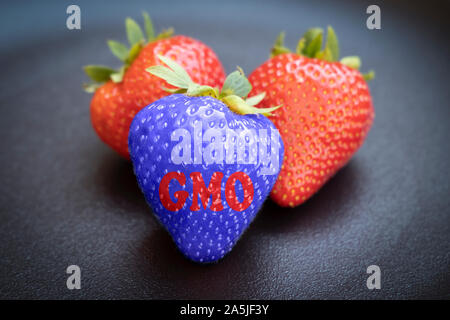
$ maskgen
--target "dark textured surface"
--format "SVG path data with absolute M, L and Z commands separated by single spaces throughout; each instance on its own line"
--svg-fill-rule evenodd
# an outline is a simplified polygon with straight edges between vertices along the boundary
M 435 2 L 392 4 L 382 2 L 382 31 L 370 31 L 365 28 L 365 9 L 370 2 L 295 2 L 228 2 L 217 7 L 210 2 L 171 5 L 134 2 L 125 6 L 122 2 L 81 2 L 83 31 L 65 30 L 65 2 L 2 3 L 0 24 L 1 106 L 0 129 L 1 142 L 0 165 L 0 298 L 249 298 L 272 299 L 327 298 L 450 298 L 449 125 L 449 91 L 448 2 Z M 158 28 L 173 25 L 181 33 L 198 38 L 215 49 L 229 73 L 239 63 L 248 73 L 266 59 L 268 50 L 279 29 L 287 30 L 287 43 L 292 46 L 306 27 L 332 24 L 340 37 L 342 55 L 358 53 L 363 59 L 363 69 L 374 68 L 378 77 L 370 83 L 376 114 L 375 123 L 365 144 L 349 164 L 343 169 L 316 195 L 305 204 L 293 210 L 281 209 L 268 200 L 253 224 L 229 255 L 217 265 L 202 266 L 186 261 L 153 217 L 138 188 L 130 165 L 99 141 L 91 127 L 88 112 L 90 96 L 81 91 L 80 84 L 85 79 L 79 67 L 89 63 L 115 64 L 114 57 L 109 54 L 104 38 L 125 39 L 122 21 L 126 15 L 138 17 L 142 8 L 151 13 Z M 82 290 L 67 290 L 65 269 L 70 263 L 82 267 Z M 380 265 L 382 273 L 382 290 L 370 291 L 366 288 L 366 267 L 372 264 Z

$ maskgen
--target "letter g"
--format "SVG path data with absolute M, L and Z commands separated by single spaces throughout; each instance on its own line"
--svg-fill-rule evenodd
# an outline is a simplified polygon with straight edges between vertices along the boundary
M 189 194 L 187 191 L 176 191 L 173 196 L 177 199 L 177 202 L 173 202 L 170 196 L 169 189 L 169 185 L 172 179 L 175 179 L 182 186 L 184 186 L 186 182 L 186 178 L 184 173 L 174 172 L 168 172 L 162 179 L 159 186 L 159 192 L 160 200 L 162 204 L 167 210 L 172 211 L 177 211 L 181 209 L 184 205 Z

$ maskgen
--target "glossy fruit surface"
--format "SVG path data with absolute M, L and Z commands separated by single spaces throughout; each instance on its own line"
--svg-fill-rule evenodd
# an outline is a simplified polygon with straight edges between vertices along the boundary
M 257 107 L 265 107 L 269 105 L 283 105 L 272 114 L 271 119 L 279 130 L 285 145 L 285 159 L 278 179 L 271 194 L 272 199 L 282 206 L 296 206 L 304 202 L 322 187 L 341 167 L 345 165 L 363 143 L 374 119 L 374 111 L 368 85 L 360 72 L 341 63 L 308 57 L 297 53 L 279 53 L 251 72 L 249 79 L 253 87 L 251 95 L 264 91 L 267 95 Z
M 127 142 L 129 127 L 133 118 L 137 112 L 147 105 L 169 94 L 164 87 L 165 81 L 145 71 L 148 67 L 162 64 L 157 55 L 166 56 L 180 64 L 194 81 L 214 87 L 220 87 L 226 77 L 221 63 L 212 49 L 199 41 L 182 35 L 172 37 L 173 29 L 168 29 L 156 36 L 149 15 L 143 12 L 146 37 L 137 23 L 132 18 L 127 18 L 125 22 L 127 35 L 130 47 L 117 41 L 109 40 L 108 45 L 112 53 L 124 64 L 117 70 L 103 66 L 93 65 L 85 66 L 84 70 L 93 82 L 84 85 L 86 91 L 95 92 L 91 102 L 90 110 L 92 124 L 99 137 L 107 144 L 124 157 L 129 158 Z
M 208 47 L 199 41 L 183 36 L 175 36 L 170 38 L 157 41 L 149 44 L 143 48 L 138 56 L 124 74 L 122 83 L 108 82 L 98 89 L 95 93 L 91 103 L 91 119 L 94 129 L 102 140 L 124 157 L 129 157 L 127 142 L 129 127 L 133 118 L 137 112 L 147 105 L 169 94 L 163 90 L 164 81 L 146 72 L 145 69 L 154 65 L 161 64 L 155 55 L 160 54 L 173 59 L 183 66 L 194 81 L 213 86 L 221 86 L 224 80 L 225 75 L 221 64 L 214 52 Z
M 170 234 L 181 252 L 188 258 L 194 261 L 203 263 L 217 261 L 230 251 L 254 218 L 274 185 L 283 157 L 283 144 L 277 130 L 268 118 L 260 114 L 241 115 L 231 111 L 227 105 L 212 97 L 190 97 L 183 94 L 175 94 L 161 99 L 146 107 L 137 114 L 131 125 L 129 139 L 130 153 L 138 183 L 155 215 Z M 263 162 L 247 163 L 238 163 L 237 149 L 232 148 L 237 141 L 234 135 L 245 130 L 253 130 L 258 133 L 260 129 L 276 136 L 267 152 L 267 159 L 274 159 L 275 168 L 273 174 L 263 174 Z M 248 159 L 250 153 L 258 153 L 258 149 L 267 146 L 254 141 L 244 153 Z

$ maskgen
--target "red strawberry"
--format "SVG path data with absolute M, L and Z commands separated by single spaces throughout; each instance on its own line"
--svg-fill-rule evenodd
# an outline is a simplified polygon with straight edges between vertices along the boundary
M 362 144 L 373 122 L 374 114 L 371 97 L 366 81 L 374 76 L 373 71 L 364 76 L 358 70 L 360 63 L 359 57 L 346 57 L 337 62 L 339 54 L 337 39 L 332 28 L 328 26 L 328 34 L 325 48 L 321 51 L 322 45 L 323 30 L 317 28 L 309 30 L 299 42 L 296 53 L 291 53 L 283 45 L 284 33 L 280 34 L 272 51 L 272 57 L 256 69 L 249 77 L 253 89 L 251 96 L 263 91 L 268 94 L 257 107 L 263 107 L 282 104 L 283 107 L 273 112 L 271 119 L 279 130 L 285 145 L 285 154 L 282 169 L 270 196 L 278 205 L 294 207 L 304 202 L 316 192 L 342 167 L 346 164 Z
M 150 19 L 144 12 L 145 26 L 148 42 L 145 42 L 142 30 L 134 20 L 127 18 L 126 23 L 127 34 L 131 49 L 116 41 L 107 41 L 111 50 L 124 64 L 118 71 L 102 66 L 86 66 L 85 71 L 95 83 L 85 86 L 86 91 L 95 93 L 91 102 L 91 118 L 94 129 L 102 140 L 124 157 L 129 158 L 128 145 L 128 133 L 131 122 L 137 112 L 149 104 L 171 93 L 164 91 L 165 81 L 152 75 L 145 71 L 148 67 L 162 64 L 156 55 L 166 56 L 174 60 L 184 67 L 193 81 L 214 87 L 222 86 L 225 76 L 222 65 L 214 52 L 200 41 L 184 36 L 172 36 L 173 30 L 169 29 L 155 37 Z

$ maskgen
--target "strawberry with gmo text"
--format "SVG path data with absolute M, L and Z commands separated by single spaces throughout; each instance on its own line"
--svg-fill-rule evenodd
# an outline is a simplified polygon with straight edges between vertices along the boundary
M 323 31 L 320 27 L 308 30 L 299 42 L 295 53 L 291 53 L 283 44 L 284 33 L 280 34 L 272 51 L 271 58 L 252 72 L 248 79 L 254 87 L 251 95 L 265 91 L 267 94 L 259 107 L 282 104 L 283 108 L 274 111 L 271 119 L 279 130 L 285 145 L 285 153 L 284 164 L 270 197 L 281 206 L 296 206 L 307 200 L 341 168 L 346 164 L 363 143 L 374 119 L 374 111 L 368 86 L 366 81 L 374 76 L 373 71 L 365 75 L 358 71 L 361 63 L 359 58 L 355 56 L 342 58 L 339 62 L 339 50 L 337 38 L 332 28 L 328 27 L 325 49 L 322 49 Z
M 184 36 L 172 36 L 173 30 L 171 29 L 164 31 L 158 36 L 154 35 L 153 27 L 148 15 L 144 12 L 145 29 L 147 37 L 146 42 L 142 30 L 135 21 L 129 18 L 126 19 L 126 29 L 130 48 L 121 43 L 111 40 L 107 42 L 113 54 L 123 62 L 123 66 L 117 70 L 102 66 L 89 65 L 84 68 L 86 73 L 95 82 L 85 85 L 86 92 L 95 92 L 91 102 L 91 119 L 94 129 L 102 140 L 124 157 L 129 158 L 127 142 L 129 126 L 136 113 L 144 107 L 168 94 L 162 89 L 163 80 L 148 73 L 144 69 L 159 63 L 158 54 L 169 57 L 183 66 L 194 81 L 215 87 L 221 86 L 225 78 L 223 68 L 215 53 L 208 47 L 200 41 Z
M 155 215 L 170 234 L 178 248 L 187 258 L 200 263 L 216 262 L 229 252 L 254 218 L 273 186 L 282 164 L 284 148 L 278 131 L 270 120 L 264 115 L 274 111 L 277 107 L 261 109 L 253 107 L 263 99 L 263 94 L 246 99 L 252 87 L 241 71 L 232 72 L 226 79 L 220 92 L 217 88 L 194 83 L 184 69 L 174 61 L 163 56 L 158 56 L 168 67 L 159 65 L 148 68 L 149 72 L 165 80 L 175 88 L 170 90 L 173 94 L 156 101 L 143 109 L 135 116 L 129 131 L 129 151 L 138 183 Z

